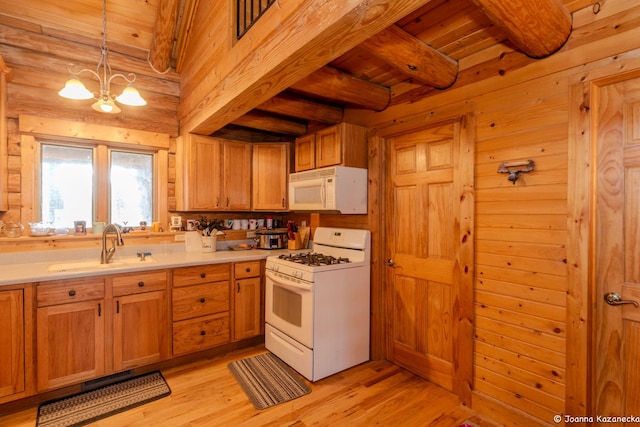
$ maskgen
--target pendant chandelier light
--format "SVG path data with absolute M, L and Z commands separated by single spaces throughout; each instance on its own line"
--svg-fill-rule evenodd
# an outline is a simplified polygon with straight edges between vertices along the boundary
M 140 96 L 140 94 L 132 85 L 136 78 L 135 73 L 129 73 L 126 75 L 119 73 L 111 74 L 111 69 L 108 62 L 106 39 L 106 0 L 103 0 L 103 37 L 101 51 L 101 56 L 95 71 L 86 68 L 76 72 L 73 71 L 73 64 L 68 64 L 67 69 L 73 76 L 67 81 L 64 88 L 59 91 L 59 95 L 69 99 L 84 100 L 93 98 L 97 101 L 91 105 L 93 109 L 100 112 L 115 114 L 120 112 L 121 110 L 115 102 L 131 106 L 141 106 L 146 105 L 146 101 Z M 98 79 L 100 86 L 100 92 L 92 92 L 88 90 L 82 82 L 78 79 L 78 75 L 85 72 L 91 73 Z M 112 80 L 117 77 L 121 77 L 129 84 L 120 95 L 116 96 L 111 93 L 110 88 Z

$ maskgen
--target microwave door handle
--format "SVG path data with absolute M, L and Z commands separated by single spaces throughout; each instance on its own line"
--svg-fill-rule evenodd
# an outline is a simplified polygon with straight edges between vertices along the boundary
M 323 208 L 326 208 L 326 184 L 324 181 L 321 186 L 321 203 Z

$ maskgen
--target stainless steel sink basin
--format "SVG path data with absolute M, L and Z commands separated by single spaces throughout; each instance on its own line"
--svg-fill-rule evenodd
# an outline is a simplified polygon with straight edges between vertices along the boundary
M 101 264 L 99 260 L 86 260 L 52 264 L 48 266 L 47 271 L 50 272 L 71 272 L 84 271 L 107 270 L 111 269 L 137 266 L 144 266 L 157 263 L 157 260 L 147 255 L 143 261 L 138 257 L 131 257 L 115 258 L 112 262 L 105 264 Z

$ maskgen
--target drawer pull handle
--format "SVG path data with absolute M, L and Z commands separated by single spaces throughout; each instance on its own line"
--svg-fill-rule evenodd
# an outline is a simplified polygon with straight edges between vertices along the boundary
M 206 279 L 206 273 L 202 273 L 201 272 L 200 277 L 204 279 L 205 277 Z
M 246 270 L 247 273 L 251 272 L 251 268 L 249 267 L 247 267 Z
M 69 291 L 68 294 L 70 297 L 74 297 L 76 295 L 76 291 L 72 289 L 72 290 Z
M 138 281 L 138 286 L 140 287 L 144 287 L 144 283 L 145 282 L 141 281 L 139 283 Z
M 200 297 L 200 302 L 203 303 L 205 303 L 205 299 L 203 296 L 201 299 Z
M 205 336 L 206 335 L 206 331 L 202 330 L 200 333 L 201 336 Z

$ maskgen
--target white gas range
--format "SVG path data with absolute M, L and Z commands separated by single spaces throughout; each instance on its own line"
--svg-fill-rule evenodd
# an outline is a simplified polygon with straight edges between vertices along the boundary
M 266 263 L 265 316 L 265 346 L 269 350 L 311 381 L 315 381 L 369 360 L 370 276 L 370 232 L 366 230 L 318 227 L 315 231 L 312 252 L 268 257 Z

